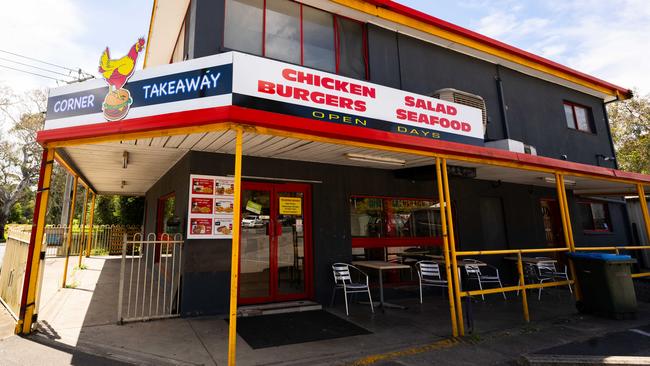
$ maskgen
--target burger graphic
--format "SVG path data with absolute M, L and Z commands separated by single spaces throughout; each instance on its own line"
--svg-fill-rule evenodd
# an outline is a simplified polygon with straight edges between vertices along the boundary
M 128 112 L 130 106 L 133 102 L 130 93 L 127 89 L 122 88 L 109 92 L 106 96 L 102 105 L 102 110 L 106 119 L 112 121 L 120 120 L 124 118 Z

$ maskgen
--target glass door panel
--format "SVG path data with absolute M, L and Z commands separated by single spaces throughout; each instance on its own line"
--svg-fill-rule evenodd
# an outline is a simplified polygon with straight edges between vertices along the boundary
M 305 293 L 305 247 L 304 192 L 277 192 L 276 195 L 278 211 L 277 228 L 277 247 L 278 273 L 277 278 L 278 294 L 283 295 L 300 294 Z
M 269 298 L 271 294 L 271 260 L 270 256 L 272 239 L 270 230 L 271 214 L 271 190 L 264 190 L 248 189 L 244 188 L 242 195 L 242 214 L 240 256 L 239 295 L 240 299 L 253 298 Z

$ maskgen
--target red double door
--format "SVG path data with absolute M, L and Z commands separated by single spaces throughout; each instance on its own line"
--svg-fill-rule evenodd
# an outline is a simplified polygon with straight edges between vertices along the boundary
M 284 301 L 310 298 L 312 293 L 311 250 L 311 188 L 308 184 L 242 182 L 242 213 L 239 276 L 239 302 L 245 304 Z

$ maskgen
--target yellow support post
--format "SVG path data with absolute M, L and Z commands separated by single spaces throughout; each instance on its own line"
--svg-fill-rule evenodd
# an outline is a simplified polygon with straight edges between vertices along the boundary
M 456 310 L 458 331 L 460 336 L 464 336 L 464 328 L 460 290 L 460 282 L 461 280 L 457 262 L 455 243 L 455 239 L 453 223 L 448 176 L 446 159 L 441 159 L 444 194 L 445 207 L 448 227 L 448 234 L 449 246 L 451 254 L 452 264 L 454 291 L 454 296 L 456 304 Z
M 241 128 L 237 128 L 235 160 L 234 185 L 235 186 L 234 199 L 232 243 L 231 268 L 230 299 L 229 325 L 228 348 L 228 366 L 234 366 L 236 363 L 236 339 L 237 335 L 236 331 L 237 311 L 238 282 L 239 262 L 239 249 L 241 225 L 241 189 L 243 130 Z
M 85 230 L 87 211 L 88 202 L 89 194 L 89 189 L 86 187 L 85 192 L 84 202 L 82 211 L 81 232 L 79 247 L 79 262 L 78 267 L 81 269 L 83 254 L 83 250 L 85 246 Z
M 518 258 L 517 262 L 517 266 L 519 277 L 519 282 L 522 287 L 522 302 L 524 318 L 525 322 L 530 322 L 530 319 L 528 305 L 527 294 L 525 286 L 525 278 L 523 268 L 521 251 L 517 253 Z
M 74 214 L 76 198 L 78 181 L 78 177 L 75 176 L 73 184 L 73 192 L 71 201 L 71 205 L 69 213 L 67 236 L 66 240 L 65 261 L 63 272 L 62 288 L 66 288 L 67 274 L 68 270 L 69 256 L 71 247 L 72 235 L 73 235 L 72 230 Z
M 94 217 L 95 209 L 96 195 L 94 192 L 92 195 L 90 214 L 89 229 L 89 230 L 87 243 L 85 255 L 87 259 L 90 255 L 91 248 L 92 244 L 93 233 Z
M 444 192 L 442 178 L 440 158 L 436 158 L 436 177 L 439 201 L 442 229 L 443 245 L 443 249 L 447 282 L 449 303 L 452 328 L 452 334 L 454 337 L 458 337 L 457 315 L 456 315 L 454 291 L 452 285 L 452 275 L 450 263 L 448 234 L 445 208 Z
M 650 244 L 650 215 L 648 211 L 647 202 L 645 194 L 644 186 L 641 184 L 637 184 L 637 190 L 642 213 L 644 220 L 646 232 L 648 242 L 644 244 Z
M 558 200 L 560 208 L 560 212 L 564 230 L 565 244 L 569 252 L 575 252 L 575 248 L 571 223 L 568 207 L 568 200 L 566 194 L 564 179 L 562 175 L 557 172 L 555 175 Z M 569 269 L 574 282 L 573 287 L 576 300 L 581 300 L 581 293 L 578 284 L 577 276 L 573 262 L 569 260 Z
M 51 148 L 47 148 L 43 153 L 38 184 L 38 189 L 36 194 L 34 216 L 25 273 L 18 321 L 15 328 L 15 333 L 25 335 L 29 334 L 36 316 L 36 299 L 39 285 L 38 281 L 41 262 L 41 252 L 46 222 L 46 218 L 53 164 L 54 162 L 55 149 Z

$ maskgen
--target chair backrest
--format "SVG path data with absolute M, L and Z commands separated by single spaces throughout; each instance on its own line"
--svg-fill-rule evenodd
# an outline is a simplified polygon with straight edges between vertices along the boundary
M 432 261 L 421 261 L 416 263 L 416 267 L 419 275 L 421 279 L 431 278 L 441 280 L 442 278 L 441 276 L 439 264 Z
M 470 276 L 480 276 L 481 274 L 480 265 L 479 267 L 478 263 L 482 263 L 480 261 L 472 259 L 466 259 L 464 260 L 466 263 L 464 267 L 467 275 Z M 472 264 L 472 263 L 476 263 L 476 264 Z
M 540 261 L 538 262 L 537 263 L 537 268 L 541 275 L 549 274 L 553 274 L 556 270 L 555 263 L 552 261 Z
M 334 263 L 332 266 L 333 274 L 335 283 L 338 284 L 351 283 L 351 277 L 349 267 L 349 265 L 345 263 Z

